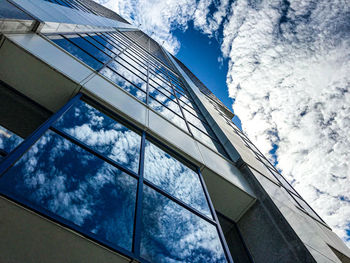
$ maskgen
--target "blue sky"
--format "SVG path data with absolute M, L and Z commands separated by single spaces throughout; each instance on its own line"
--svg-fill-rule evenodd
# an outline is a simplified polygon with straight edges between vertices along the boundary
M 220 38 L 222 38 L 222 28 L 216 33 L 218 33 L 217 37 L 210 37 L 195 29 L 192 21 L 189 21 L 188 28 L 184 31 L 180 29 L 175 29 L 172 33 L 178 39 L 181 44 L 181 46 L 176 56 L 179 59 L 215 94 L 232 112 L 232 104 L 234 103 L 234 99 L 229 97 L 226 83 L 226 79 L 228 68 L 228 63 L 227 58 L 222 57 Z M 236 125 L 241 129 L 241 123 L 237 115 L 233 120 Z
M 350 99 L 350 2 L 341 0 L 296 0 L 292 1 L 210 0 L 99 0 L 148 34 L 155 32 L 152 37 L 186 64 L 213 93 L 238 115 L 242 123 L 242 128 L 258 148 L 275 163 L 282 173 L 331 227 L 350 246 L 349 236 L 350 226 Z M 216 61 L 220 57 L 225 58 L 223 67 Z M 207 36 L 217 36 L 218 41 Z

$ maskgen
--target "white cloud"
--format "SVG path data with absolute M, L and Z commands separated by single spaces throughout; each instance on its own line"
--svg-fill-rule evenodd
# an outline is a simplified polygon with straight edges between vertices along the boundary
M 268 156 L 273 144 L 278 144 L 277 156 L 278 167 L 289 180 L 293 180 L 295 187 L 328 224 L 344 239 L 348 238 L 345 230 L 350 228 L 350 171 L 348 162 L 350 155 L 350 93 L 350 26 L 349 21 L 350 5 L 342 0 L 323 1 L 254 1 L 237 0 L 230 4 L 225 0 L 213 3 L 218 6 L 213 15 L 208 15 L 211 2 L 207 0 L 195 1 L 174 0 L 160 1 L 118 1 L 110 0 L 105 4 L 136 25 L 141 24 L 140 28 L 150 34 L 155 31 L 154 38 L 171 52 L 176 52 L 180 47 L 180 43 L 172 34 L 172 29 L 179 28 L 186 29 L 188 21 L 193 20 L 195 28 L 210 36 L 216 36 L 221 23 L 224 23 L 222 46 L 223 56 L 229 59 L 229 68 L 227 82 L 230 96 L 236 99 L 234 109 L 242 121 L 243 128 L 262 151 Z
M 350 125 L 350 52 L 348 48 L 350 43 L 349 24 L 349 12 L 350 6 L 341 1 L 317 1 L 294 1 L 289 8 L 278 1 L 262 2 L 257 6 L 250 6 L 244 1 L 236 1 L 232 7 L 232 14 L 224 28 L 223 53 L 230 59 L 227 80 L 230 96 L 236 99 L 234 106 L 235 111 L 241 119 L 243 128 L 257 145 L 267 155 L 275 142 L 279 147 L 277 151 L 278 166 L 289 180 L 293 179 L 295 187 L 320 215 L 344 240 L 348 238 L 346 232 L 350 223 L 350 186 L 349 182 L 350 172 L 348 161 L 350 156 L 350 141 L 349 137 Z

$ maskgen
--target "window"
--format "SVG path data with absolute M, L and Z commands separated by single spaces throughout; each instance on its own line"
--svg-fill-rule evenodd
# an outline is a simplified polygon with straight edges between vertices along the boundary
M 80 99 L 80 93 L 49 119 L 20 146 L 8 154 L 22 156 L 18 159 L 13 158 L 12 163 L 1 162 L 0 193 L 95 240 L 127 256 L 131 259 L 140 258 L 154 262 L 168 262 L 174 260 L 185 262 L 228 262 L 229 252 L 224 249 L 224 240 L 219 231 L 220 226 L 197 168 L 147 134 L 87 98 Z
M 229 158 L 226 152 L 204 117 L 193 101 L 180 77 L 175 73 L 158 44 L 139 31 L 117 31 L 112 32 L 81 34 L 59 35 L 47 35 L 51 40 L 91 67 L 105 77 L 147 105 L 168 120 L 226 158 Z

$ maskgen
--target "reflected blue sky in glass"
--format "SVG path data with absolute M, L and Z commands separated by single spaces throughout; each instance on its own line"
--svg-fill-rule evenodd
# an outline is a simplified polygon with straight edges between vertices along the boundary
M 195 263 L 212 263 L 210 262 L 220 263 L 227 262 L 225 256 L 217 231 L 215 226 L 202 219 L 153 190 L 145 185 L 144 190 L 142 224 L 143 222 L 143 231 L 141 237 L 141 256 L 150 261 L 156 263 L 182 262 Z
M 138 172 L 141 140 L 140 135 L 134 132 L 82 101 L 79 101 L 76 105 L 62 116 L 53 126 L 67 133 L 88 145 L 93 149 L 99 152 L 103 155 L 110 158 L 120 164 L 136 173 Z
M 144 178 L 148 180 L 170 194 L 174 196 L 211 218 L 212 218 L 210 210 L 199 178 L 198 174 L 153 144 L 146 140 L 144 174 Z
M 124 72 L 124 73 L 123 77 L 122 77 L 107 67 L 104 67 L 99 73 L 112 81 L 116 84 L 121 88 L 128 92 L 141 101 L 145 103 L 146 103 L 146 94 L 145 92 L 146 88 L 146 84 L 145 82 L 143 87 L 141 84 L 141 86 L 144 90 L 144 91 L 140 89 L 136 86 L 132 84 L 128 81 L 126 80 L 129 80 L 126 75 L 132 76 L 130 72 L 120 66 L 120 67 L 123 71 L 117 71 L 117 72 L 122 74 Z M 114 67 L 113 70 L 115 70 Z
M 162 115 L 170 121 L 177 125 L 183 129 L 187 131 L 188 131 L 185 121 L 179 116 L 173 112 L 156 100 L 150 96 L 149 99 L 149 106 L 156 111 Z M 177 104 L 173 103 L 171 103 L 173 107 L 179 107 Z
M 105 52 L 109 57 L 113 57 L 117 55 L 120 51 L 110 44 L 103 38 L 95 34 L 79 34 L 92 44 L 94 45 Z
M 88 37 L 83 37 L 76 35 L 65 35 L 65 37 L 84 50 L 88 53 L 92 55 L 100 61 L 104 63 L 105 63 L 111 59 L 111 57 L 107 55 L 93 45 L 84 38 L 89 39 Z M 102 50 L 104 51 L 106 48 L 105 46 Z
M 20 144 L 23 140 L 22 138 L 12 132 L 1 126 L 0 127 L 0 148 L 8 153 L 12 151 L 16 146 Z
M 137 180 L 126 174 L 52 132 L 48 131 L 13 167 L 0 178 L 0 190 L 14 198 L 18 197 L 27 200 L 32 206 L 46 209 L 57 215 L 66 219 L 81 227 L 84 231 L 93 233 L 101 239 L 105 240 L 129 250 L 131 249 Z
M 59 36 L 48 36 L 52 41 L 58 45 L 77 58 L 88 65 L 89 66 L 96 70 L 100 68 L 103 65 L 90 55 L 85 52 L 67 40 Z

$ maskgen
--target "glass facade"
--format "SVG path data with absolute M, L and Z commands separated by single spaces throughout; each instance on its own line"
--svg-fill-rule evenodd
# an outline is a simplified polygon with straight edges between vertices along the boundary
M 213 131 L 191 97 L 179 75 L 178 75 L 160 46 L 146 35 L 140 31 L 115 31 L 102 33 L 47 35 L 48 38 L 99 73 L 144 103 L 170 121 L 193 136 L 200 141 L 224 156 L 229 159 L 227 154 Z
M 17 201 L 85 235 L 106 245 L 127 256 L 146 262 L 228 262 L 229 251 L 225 251 L 219 225 L 197 168 L 168 149 L 147 134 L 135 128 L 124 120 L 88 99 L 80 100 L 78 95 L 60 111 L 47 120 L 45 124 L 25 141 L 24 145 L 13 150 L 22 140 L 5 129 L 1 129 L 1 147 L 9 152 L 9 158 L 16 156 L 7 166 L 0 178 L 0 193 Z

